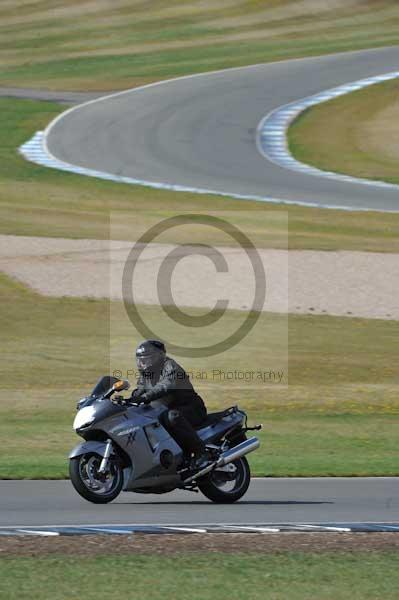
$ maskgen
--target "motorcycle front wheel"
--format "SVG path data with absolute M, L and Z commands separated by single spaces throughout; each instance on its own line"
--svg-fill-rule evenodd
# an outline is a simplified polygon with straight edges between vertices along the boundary
M 207 498 L 216 503 L 232 503 L 240 499 L 246 492 L 250 484 L 251 475 L 249 465 L 245 457 L 241 457 L 234 461 L 219 469 L 214 470 L 201 480 L 198 481 L 198 486 L 200 490 Z
M 98 473 L 102 459 L 100 455 L 93 453 L 88 453 L 70 459 L 69 467 L 70 479 L 76 491 L 84 498 L 92 503 L 101 504 L 105 504 L 111 502 L 118 496 L 122 489 L 123 485 L 123 470 L 116 458 L 110 458 L 106 473 Z

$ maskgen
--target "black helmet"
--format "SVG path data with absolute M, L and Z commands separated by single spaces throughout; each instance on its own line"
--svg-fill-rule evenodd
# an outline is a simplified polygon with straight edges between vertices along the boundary
M 160 340 L 145 340 L 139 344 L 136 350 L 136 361 L 139 371 L 144 372 L 157 367 L 164 359 L 166 352 L 165 345 Z

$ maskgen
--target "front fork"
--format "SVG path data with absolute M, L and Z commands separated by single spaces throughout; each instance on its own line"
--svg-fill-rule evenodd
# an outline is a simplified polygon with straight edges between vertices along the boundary
M 108 439 L 106 443 L 106 447 L 104 453 L 98 472 L 104 474 L 107 470 L 110 456 L 111 456 L 113 448 L 111 439 Z

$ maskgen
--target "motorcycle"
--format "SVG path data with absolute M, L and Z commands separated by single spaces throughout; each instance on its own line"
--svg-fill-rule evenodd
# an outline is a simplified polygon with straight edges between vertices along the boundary
M 246 431 L 259 430 L 263 426 L 247 427 L 247 414 L 235 405 L 223 411 L 209 414 L 204 422 L 197 428 L 197 432 L 206 445 L 209 462 L 193 469 L 191 458 L 185 455 L 181 448 L 163 425 L 163 413 L 168 410 L 161 402 L 155 401 L 149 404 L 140 404 L 124 400 L 121 396 L 112 398 L 114 394 L 129 389 L 130 383 L 110 376 L 105 376 L 100 379 L 90 395 L 79 401 L 73 427 L 76 433 L 85 440 L 76 446 L 69 455 L 69 469 L 71 482 L 78 493 L 88 501 L 100 504 L 112 502 L 122 491 L 162 494 L 177 489 L 200 491 L 210 500 L 217 503 L 231 503 L 240 499 L 246 492 L 250 484 L 251 474 L 245 455 L 259 448 L 259 441 L 255 436 L 247 439 Z

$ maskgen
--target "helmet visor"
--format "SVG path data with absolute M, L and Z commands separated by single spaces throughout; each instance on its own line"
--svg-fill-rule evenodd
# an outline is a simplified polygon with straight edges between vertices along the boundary
M 153 367 L 154 363 L 154 355 L 150 354 L 146 354 L 146 355 L 137 356 L 136 359 L 137 366 L 140 371 L 147 371 Z

